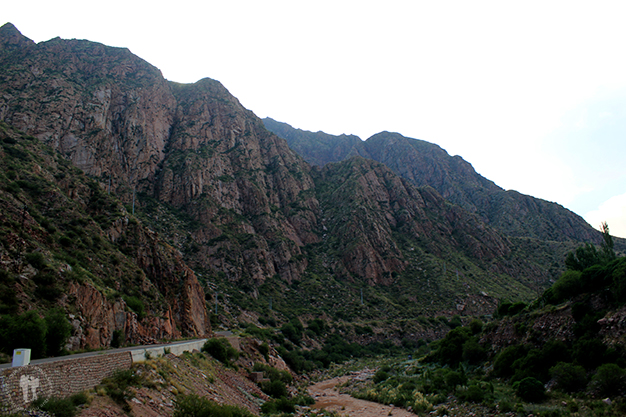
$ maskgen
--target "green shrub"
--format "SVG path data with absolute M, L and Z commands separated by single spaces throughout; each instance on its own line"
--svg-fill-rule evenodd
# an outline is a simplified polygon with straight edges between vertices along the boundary
M 622 303 L 626 301 L 626 257 L 621 257 L 612 263 L 611 268 L 612 291 L 613 295 L 618 302 Z
M 479 403 L 483 401 L 485 397 L 486 393 L 480 386 L 476 385 L 469 385 L 468 387 L 460 390 L 457 393 L 458 398 L 463 401 L 468 402 Z
M 130 411 L 130 407 L 127 402 L 129 400 L 133 398 L 133 394 L 129 387 L 140 386 L 143 379 L 131 369 L 126 369 L 124 370 L 118 370 L 110 377 L 103 379 L 100 386 L 103 387 L 107 395 L 117 403 L 120 404 L 125 411 Z
M 41 397 L 33 402 L 33 406 L 40 410 L 51 414 L 56 417 L 74 417 L 77 413 L 77 408 L 75 403 L 69 398 L 65 398 L 61 399 L 52 397 L 48 398 Z
M 25 255 L 25 260 L 35 268 L 41 270 L 45 268 L 46 268 L 47 264 L 46 265 L 45 259 L 42 253 L 38 252 L 32 252 Z
M 474 319 L 469 323 L 469 327 L 473 335 L 479 334 L 482 330 L 484 325 L 482 321 L 478 319 Z
M 268 360 L 269 354 L 269 345 L 265 342 L 260 345 L 259 344 L 258 350 L 264 357 L 267 361 Z
M 80 392 L 70 396 L 70 398 L 71 402 L 76 406 L 78 406 L 86 404 L 89 402 L 89 398 L 85 392 Z
M 281 326 L 281 331 L 285 337 L 294 343 L 298 345 L 300 344 L 302 336 L 302 330 L 299 329 L 290 322 Z
M 501 377 L 510 377 L 514 372 L 513 364 L 519 359 L 525 357 L 529 349 L 526 345 L 514 345 L 506 348 L 499 353 L 494 361 L 493 370 L 494 376 Z
M 588 243 L 578 247 L 574 252 L 570 252 L 567 254 L 565 262 L 567 269 L 577 271 L 582 271 L 600 262 L 600 255 L 594 246 Z
M 65 349 L 65 345 L 71 335 L 72 327 L 65 314 L 61 309 L 52 309 L 45 315 L 45 321 L 47 328 L 46 338 L 47 356 L 59 356 Z
M 473 365 L 479 364 L 486 360 L 487 356 L 486 350 L 480 345 L 476 339 L 476 337 L 472 337 L 465 342 L 462 347 L 462 357 L 463 361 Z
M 47 329 L 45 320 L 41 318 L 35 310 L 30 310 L 18 316 L 0 316 L 0 346 L 5 353 L 12 355 L 14 349 L 21 348 L 27 348 L 31 349 L 31 358 L 36 359 L 44 357 L 46 352 L 46 337 Z
M 220 405 L 207 399 L 194 394 L 189 395 L 178 395 L 175 401 L 174 417 L 252 417 L 253 415 L 248 411 L 242 408 L 228 405 Z
M 589 370 L 591 370 L 599 366 L 602 362 L 605 354 L 607 350 L 606 346 L 602 342 L 602 341 L 596 338 L 585 337 L 576 341 L 572 347 L 574 360 Z
M 462 361 L 463 348 L 463 344 L 470 338 L 471 334 L 470 328 L 458 327 L 449 332 L 445 337 L 445 338 L 439 341 L 436 351 L 429 355 L 431 360 L 452 366 L 455 366 Z
M 125 339 L 124 331 L 120 329 L 118 329 L 113 331 L 111 343 L 111 347 L 114 348 L 118 348 L 124 343 Z
M 555 381 L 556 388 L 569 393 L 576 392 L 584 389 L 587 384 L 587 378 L 585 369 L 581 366 L 570 363 L 563 362 L 559 362 L 549 370 L 551 376 Z
M 272 327 L 276 327 L 276 322 L 274 318 L 270 317 L 268 317 L 260 316 L 258 320 L 261 325 L 266 325 Z
M 584 292 L 594 292 L 598 291 L 606 286 L 611 283 L 610 272 L 605 264 L 597 264 L 599 265 L 594 265 L 583 270 L 580 278 Z
M 448 371 L 444 378 L 446 385 L 453 391 L 455 391 L 456 387 L 460 385 L 463 385 L 467 383 L 467 378 L 465 374 L 460 372 L 454 371 Z
M 271 400 L 264 403 L 261 407 L 261 411 L 265 414 L 272 415 L 270 414 L 285 413 L 295 413 L 295 402 L 287 398 L 278 398 L 280 399 Z
M 323 320 L 319 319 L 315 319 L 308 322 L 308 329 L 312 331 L 318 336 L 320 336 L 324 333 L 325 329 L 325 324 Z
M 134 296 L 130 296 L 124 295 L 122 298 L 130 309 L 137 314 L 139 320 L 142 320 L 145 316 L 145 307 L 143 302 L 138 298 Z
M 373 382 L 377 384 L 386 380 L 389 378 L 389 374 L 383 370 L 378 370 L 373 377 Z
M 558 304 L 581 293 L 583 289 L 583 284 L 581 278 L 582 273 L 579 271 L 569 270 L 564 272 L 561 276 L 553 285 L 549 294 L 544 297 L 546 302 L 550 304 Z
M 454 315 L 450 320 L 448 324 L 450 327 L 450 328 L 454 329 L 463 325 L 461 319 L 459 315 Z
M 512 411 L 513 411 L 513 405 L 507 400 L 501 400 L 498 404 L 498 411 L 501 413 L 508 413 Z
M 238 359 L 239 355 L 238 351 L 234 348 L 233 348 L 226 338 L 212 338 L 207 340 L 201 350 L 209 354 L 219 361 L 227 365 L 234 361 Z
M 59 244 L 60 244 L 64 247 L 68 248 L 72 246 L 72 239 L 66 236 L 60 236 L 58 240 Z
M 542 382 L 532 377 L 528 377 L 516 382 L 513 386 L 517 395 L 523 400 L 527 402 L 537 403 L 542 402 L 545 398 L 545 388 Z
M 17 309 L 18 304 L 17 295 L 15 287 L 15 280 L 14 275 L 4 269 L 0 269 L 0 314 L 8 314 L 15 313 Z
M 500 302 L 496 310 L 496 312 L 495 316 L 498 317 L 504 317 L 508 315 L 509 313 L 509 309 L 512 305 L 512 303 L 507 301 L 503 301 L 505 302 Z
M 40 298 L 50 301 L 54 301 L 63 294 L 63 290 L 59 286 L 57 282 L 58 277 L 51 269 L 47 268 L 39 271 L 33 278 L 33 282 L 38 285 L 35 290 L 35 294 Z
M 625 378 L 626 372 L 616 364 L 608 363 L 609 364 L 604 364 L 598 367 L 596 373 L 592 378 L 592 383 L 593 389 L 597 391 L 602 396 L 610 396 L 621 392 L 625 386 Z
M 280 380 L 276 380 L 272 381 L 265 381 L 260 384 L 261 390 L 269 396 L 274 398 L 278 398 L 287 397 L 288 393 L 287 388 L 284 382 Z

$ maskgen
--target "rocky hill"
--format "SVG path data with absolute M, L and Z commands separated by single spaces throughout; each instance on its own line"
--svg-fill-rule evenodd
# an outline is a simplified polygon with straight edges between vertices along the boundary
M 383 163 L 398 175 L 410 181 L 417 186 L 432 186 L 446 199 L 481 217 L 484 222 L 510 236 L 534 238 L 546 241 L 563 241 L 600 242 L 600 234 L 577 215 L 557 204 L 522 194 L 512 190 L 504 190 L 491 181 L 478 174 L 469 163 L 458 156 L 451 156 L 437 145 L 424 141 L 405 137 L 397 133 L 381 132 L 364 141 L 354 136 L 334 136 L 319 132 L 307 132 L 266 117 L 264 121 L 267 128 L 287 140 L 290 146 L 311 164 L 321 166 L 331 162 L 336 162 L 358 155 Z
M 69 312 L 74 331 L 68 349 L 97 348 L 110 345 L 117 331 L 124 335 L 120 343 L 150 343 L 160 339 L 187 336 L 202 336 L 209 333 L 210 327 L 205 307 L 204 292 L 192 270 L 186 265 L 178 252 L 130 215 L 120 201 L 103 190 L 99 184 L 81 172 L 60 155 L 31 136 L 27 136 L 4 123 L 0 123 L 0 220 L 0 275 L 2 288 L 1 315 L 30 310 L 46 310 L 57 304 Z
M 1 204 L 6 207 L 1 246 L 7 286 L 16 291 L 12 311 L 23 311 L 33 304 L 45 310 L 59 304 L 76 319 L 77 346 L 110 344 L 113 331 L 123 329 L 131 342 L 130 329 L 150 339 L 204 333 L 209 329 L 205 301 L 219 304 L 218 321 L 236 320 L 240 314 L 275 315 L 279 321 L 293 314 L 351 319 L 490 313 L 499 299 L 528 299 L 560 272 L 562 255 L 582 238 L 596 236 L 568 214 L 559 222 L 546 215 L 533 221 L 532 210 L 544 212 L 556 206 L 524 196 L 488 210 L 489 204 L 510 195 L 473 172 L 470 165 L 434 146 L 389 134 L 370 139 L 367 151 L 356 137 L 345 137 L 345 145 L 332 143 L 320 133 L 337 162 L 313 168 L 216 81 L 206 78 L 190 85 L 165 81 L 159 70 L 125 50 L 87 41 L 55 39 L 37 44 L 22 35 L 12 24 L 0 28 L 0 117 L 3 139 Z M 386 165 L 371 160 L 388 145 L 372 146 L 377 142 L 397 141 L 407 155 L 406 167 L 414 178 L 390 165 L 390 156 L 378 155 Z M 41 253 L 43 266 L 55 270 L 37 282 L 38 268 L 20 270 L 28 253 Z M 36 301 L 37 291 L 58 285 L 62 295 L 45 301 Z M 500 223 L 521 219 L 524 209 L 530 219 L 505 229 Z M 423 184 L 416 181 L 420 169 L 431 174 Z M 501 216 L 509 207 L 519 208 L 518 216 Z M 515 234 L 534 221 L 538 223 L 532 232 Z M 430 161 L 423 167 L 414 160 Z M 329 157 L 321 151 L 319 161 Z

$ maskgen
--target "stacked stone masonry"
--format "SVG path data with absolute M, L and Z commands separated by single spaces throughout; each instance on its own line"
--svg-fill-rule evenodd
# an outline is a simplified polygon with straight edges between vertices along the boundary
M 41 397 L 53 397 L 62 398 L 95 387 L 105 378 L 113 375 L 116 370 L 130 368 L 132 364 L 132 357 L 130 352 L 120 352 L 73 359 L 60 360 L 54 362 L 3 369 L 0 376 L 0 413 L 13 413 L 24 409 L 34 400 Z

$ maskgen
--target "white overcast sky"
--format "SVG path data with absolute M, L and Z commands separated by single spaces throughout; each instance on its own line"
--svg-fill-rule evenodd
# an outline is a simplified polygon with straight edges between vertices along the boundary
M 626 236 L 626 1 L 366 1 L 236 1 L 62 1 L 7 1 L 0 10 L 0 24 L 11 21 L 24 35 L 39 43 L 55 37 L 84 39 L 126 48 L 159 68 L 168 80 L 191 83 L 206 76 L 221 81 L 245 106 L 261 117 L 271 117 L 301 129 L 338 134 L 355 134 L 364 139 L 385 129 L 440 145 L 452 155 L 461 155 L 481 174 L 503 187 L 561 204 L 584 217 L 594 227 L 607 220 L 613 235 Z

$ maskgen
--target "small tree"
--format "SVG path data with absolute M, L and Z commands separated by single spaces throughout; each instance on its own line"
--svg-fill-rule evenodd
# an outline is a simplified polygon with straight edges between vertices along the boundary
M 515 383 L 514 386 L 517 395 L 523 400 L 528 402 L 537 403 L 543 401 L 545 398 L 545 387 L 540 381 L 533 377 L 527 377 L 518 382 Z
M 64 312 L 59 309 L 53 309 L 48 312 L 45 317 L 45 322 L 47 327 L 46 342 L 48 356 L 58 356 L 64 351 L 65 345 L 71 335 L 72 326 L 66 317 Z
M 610 363 L 599 366 L 595 374 L 592 379 L 593 388 L 599 392 L 601 396 L 618 394 L 623 390 L 626 384 L 625 378 L 626 372 L 616 364 Z
M 581 366 L 570 363 L 563 362 L 559 362 L 549 370 L 551 376 L 555 381 L 557 388 L 568 393 L 576 392 L 584 389 L 587 383 L 587 378 L 585 369 Z
M 18 316 L 4 316 L 0 317 L 0 346 L 8 355 L 12 354 L 14 349 L 19 348 L 29 348 L 33 359 L 41 358 L 45 356 L 46 352 L 46 338 L 47 328 L 46 323 L 35 310 L 30 310 Z
M 567 254 L 565 262 L 567 269 L 581 271 L 589 267 L 600 263 L 600 255 L 594 246 L 588 243 L 578 247 L 574 252 L 570 252 Z
M 239 354 L 236 349 L 231 346 L 227 339 L 223 338 L 212 338 L 206 341 L 201 351 L 208 353 L 216 359 L 224 364 L 228 364 L 232 361 L 238 359 Z
M 601 222 L 601 230 L 603 237 L 603 241 L 601 245 L 601 256 L 603 261 L 607 263 L 615 259 L 616 255 L 614 251 L 614 243 L 609 231 L 609 227 L 607 222 Z

